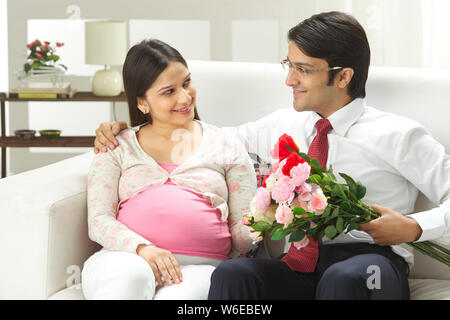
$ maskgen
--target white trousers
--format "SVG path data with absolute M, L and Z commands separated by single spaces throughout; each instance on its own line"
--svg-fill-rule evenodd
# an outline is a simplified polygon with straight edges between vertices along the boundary
M 206 300 L 208 295 L 211 275 L 215 268 L 221 261 L 214 259 L 181 255 L 174 255 L 180 265 L 183 280 L 180 284 L 166 285 L 159 287 L 149 264 L 142 258 L 136 254 L 102 249 L 90 257 L 84 264 L 82 272 L 82 288 L 85 298 L 89 300 L 183 300 Z

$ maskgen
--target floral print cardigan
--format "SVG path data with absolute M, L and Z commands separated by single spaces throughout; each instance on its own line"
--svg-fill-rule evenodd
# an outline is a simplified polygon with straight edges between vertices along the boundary
M 203 131 L 202 140 L 194 155 L 180 165 L 170 174 L 159 166 L 157 162 L 142 149 L 137 140 L 136 133 L 142 125 L 130 128 L 122 132 L 116 137 L 119 143 L 118 147 L 105 153 L 100 153 L 95 156 L 88 173 L 88 221 L 89 237 L 107 249 L 112 250 L 136 253 L 136 249 L 139 244 L 150 244 L 151 242 L 128 228 L 115 218 L 120 204 L 148 187 L 153 185 L 164 184 L 168 177 L 175 184 L 194 191 L 210 202 L 213 207 L 220 210 L 222 220 L 228 222 L 231 235 L 232 247 L 230 257 L 236 257 L 244 254 L 248 251 L 255 248 L 249 235 L 249 227 L 242 225 L 241 220 L 244 215 L 250 215 L 250 202 L 256 190 L 256 178 L 253 163 L 243 145 L 234 135 L 211 125 L 198 121 Z

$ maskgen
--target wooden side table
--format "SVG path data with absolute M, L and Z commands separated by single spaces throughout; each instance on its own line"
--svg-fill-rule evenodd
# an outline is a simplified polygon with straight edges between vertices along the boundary
M 9 98 L 6 93 L 0 93 L 0 100 L 1 108 L 0 112 L 1 132 L 0 138 L 1 156 L 2 167 L 1 170 L 1 178 L 6 177 L 6 170 L 7 166 L 6 161 L 6 151 L 8 147 L 19 147 L 23 148 L 28 147 L 92 147 L 94 144 L 95 136 L 62 136 L 57 139 L 49 140 L 39 136 L 29 140 L 23 140 L 15 136 L 6 136 L 5 115 L 6 101 L 11 102 L 47 101 L 56 102 L 72 102 L 76 101 L 95 102 L 113 102 L 111 103 L 127 101 L 123 91 L 119 96 L 111 97 L 106 97 L 96 96 L 91 92 L 85 92 L 81 91 L 74 94 L 71 98 L 63 99 L 36 99 L 38 98 L 29 99 Z

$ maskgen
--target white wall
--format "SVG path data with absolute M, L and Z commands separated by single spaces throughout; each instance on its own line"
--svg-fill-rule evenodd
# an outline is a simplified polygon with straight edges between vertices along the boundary
M 8 41 L 7 18 L 7 0 L 0 0 L 0 48 L 2 48 L 0 51 L 0 92 L 8 92 Z M 6 108 L 6 130 L 8 130 L 9 121 L 8 120 L 8 108 Z M 1 165 L 1 156 L 0 158 L 0 167 Z M 7 158 L 9 154 L 7 151 Z
M 302 20 L 322 11 L 340 10 L 353 14 L 365 28 L 372 50 L 372 65 L 390 66 L 450 68 L 450 61 L 446 55 L 450 50 L 450 42 L 441 39 L 447 39 L 450 22 L 444 14 L 450 10 L 449 0 L 230 0 L 94 0 L 38 0 L 8 0 L 8 46 L 5 45 L 5 10 L 6 0 L 0 0 L 0 46 L 9 50 L 0 50 L 0 89 L 7 90 L 7 73 L 11 84 L 13 74 L 22 67 L 26 53 L 25 45 L 30 38 L 56 36 L 67 44 L 65 55 L 60 56 L 67 59 L 70 65 L 67 78 L 77 90 L 89 90 L 93 66 L 86 66 L 83 61 L 81 28 L 83 20 L 96 19 L 113 19 L 130 21 L 130 45 L 144 37 L 155 37 L 173 44 L 189 59 L 198 59 L 224 61 L 243 61 L 278 62 L 286 56 L 287 48 L 286 34 L 289 29 Z M 96 122 L 112 120 L 113 113 L 108 107 L 92 105 L 98 112 L 91 122 L 83 121 L 88 115 L 74 104 L 65 106 L 70 112 L 79 111 L 73 123 L 48 122 L 48 113 L 55 113 L 36 104 L 14 103 L 14 108 L 10 108 L 9 135 L 16 129 L 37 126 L 64 125 L 66 132 L 93 133 Z M 10 170 L 16 173 L 38 167 L 76 154 L 76 150 L 61 149 L 59 154 L 50 153 L 47 149 L 25 149 L 15 148 L 10 151 Z M 126 104 L 121 103 L 116 111 L 118 119 L 127 119 L 128 113 Z M 5 54 L 9 54 L 9 64 L 5 63 Z
M 7 0 L 0 0 L 0 48 L 3 48 L 0 51 L 0 91 L 6 91 L 8 88 L 8 65 L 7 61 L 8 57 L 8 40 L 7 35 L 8 37 L 7 28 Z

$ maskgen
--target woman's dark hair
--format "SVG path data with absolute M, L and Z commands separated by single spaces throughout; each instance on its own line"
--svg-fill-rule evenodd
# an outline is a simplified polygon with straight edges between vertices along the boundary
M 370 63 L 370 49 L 366 34 L 363 28 L 353 16 L 340 12 L 333 11 L 317 14 L 301 22 L 289 30 L 288 35 L 288 39 L 295 42 L 298 48 L 305 54 L 311 57 L 325 59 L 330 67 L 348 67 L 354 69 L 354 74 L 349 85 L 348 93 L 353 100 L 359 97 L 364 98 L 366 94 L 365 89 L 365 85 L 368 75 L 368 71 Z M 341 69 L 329 71 L 329 78 L 328 85 L 332 85 L 335 76 Z
M 181 63 L 188 68 L 186 61 L 178 51 L 169 45 L 159 40 L 153 39 L 146 39 L 130 48 L 128 52 L 122 70 L 125 93 L 127 98 L 129 110 L 131 126 L 136 126 L 147 122 L 152 123 L 151 114 L 144 114 L 137 108 L 137 97 L 145 98 L 145 93 L 151 86 L 161 73 L 166 69 L 170 62 L 177 62 Z M 197 112 L 197 108 L 194 109 L 194 118 L 200 120 Z

